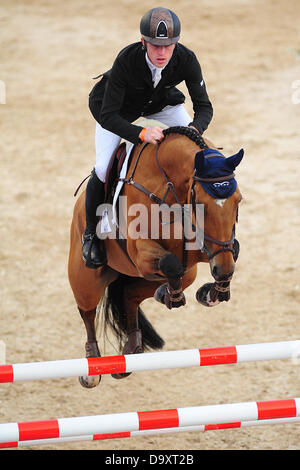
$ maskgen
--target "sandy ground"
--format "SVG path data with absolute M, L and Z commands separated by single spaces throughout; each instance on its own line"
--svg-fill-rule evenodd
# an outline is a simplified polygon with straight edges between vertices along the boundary
M 6 104 L 0 104 L 1 191 L 0 196 L 1 230 L 0 266 L 1 286 L 0 337 L 6 345 L 6 363 L 12 363 L 76 358 L 84 355 L 85 330 L 77 311 L 67 277 L 69 230 L 74 202 L 73 192 L 79 183 L 90 171 L 94 163 L 94 122 L 87 106 L 87 96 L 94 83 L 92 78 L 110 67 L 118 51 L 127 44 L 139 39 L 138 28 L 140 17 L 154 4 L 147 0 L 94 1 L 2 0 L 0 6 L 0 79 L 6 85 Z M 199 266 L 198 278 L 186 292 L 188 306 L 171 312 L 151 299 L 144 302 L 143 309 L 166 342 L 165 350 L 183 349 L 299 339 L 299 303 L 300 299 L 299 256 L 300 220 L 299 216 L 300 142 L 299 136 L 300 106 L 295 81 L 300 79 L 300 64 L 296 51 L 300 49 L 300 0 L 174 0 L 163 3 L 177 12 L 182 21 L 182 42 L 195 51 L 201 63 L 209 94 L 214 106 L 214 118 L 205 136 L 223 148 L 226 156 L 245 148 L 245 157 L 237 172 L 239 185 L 244 197 L 240 210 L 238 233 L 241 251 L 232 285 L 232 300 L 209 310 L 196 303 L 195 294 L 198 287 L 211 279 L 207 265 Z M 300 396 L 298 361 L 273 361 L 234 365 L 136 373 L 122 382 L 105 375 L 99 388 L 91 390 L 82 389 L 77 378 L 0 385 L 0 421 L 9 422 L 249 401 L 291 398 Z M 233 449 L 300 449 L 300 425 L 280 425 L 240 430 L 217 431 L 46 446 L 42 449 Z M 106 344 L 106 354 L 114 354 L 113 346 Z M 187 99 L 187 109 L 191 112 L 191 102 Z

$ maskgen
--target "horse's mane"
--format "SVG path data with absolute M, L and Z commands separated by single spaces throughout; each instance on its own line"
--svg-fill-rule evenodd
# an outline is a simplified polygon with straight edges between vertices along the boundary
M 183 135 L 187 137 L 194 142 L 202 149 L 206 149 L 210 148 L 208 146 L 205 142 L 202 136 L 195 130 L 189 127 L 179 126 L 173 126 L 175 127 L 171 127 L 164 129 L 163 130 L 163 134 L 166 136 L 170 134 L 178 134 Z

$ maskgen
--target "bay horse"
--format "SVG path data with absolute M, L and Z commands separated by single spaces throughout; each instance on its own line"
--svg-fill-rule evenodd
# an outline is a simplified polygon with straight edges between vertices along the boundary
M 140 143 L 134 146 L 121 193 L 127 199 L 127 209 L 117 215 L 126 221 L 127 232 L 122 240 L 108 237 L 104 240 L 108 264 L 96 269 L 87 268 L 82 257 L 82 236 L 85 226 L 85 192 L 81 193 L 75 204 L 70 233 L 70 246 L 68 268 L 69 281 L 87 333 L 87 340 L 85 344 L 86 357 L 100 356 L 96 335 L 95 323 L 98 304 L 102 305 L 105 324 L 112 327 L 118 339 L 121 354 L 141 353 L 149 349 L 162 349 L 164 342 L 143 313 L 139 305 L 146 299 L 153 297 L 168 308 L 177 308 L 185 304 L 184 290 L 195 281 L 198 262 L 209 263 L 214 282 L 204 284 L 196 293 L 197 300 L 204 306 L 210 307 L 230 299 L 230 285 L 240 245 L 235 238 L 238 207 L 242 197 L 235 179 L 234 170 L 243 157 L 243 150 L 227 159 L 214 145 L 191 128 L 178 126 L 163 129 L 164 139 L 156 145 Z M 169 208 L 176 203 L 180 211 L 173 215 L 168 227 L 174 229 L 169 237 L 162 237 L 164 221 L 160 215 L 158 233 L 151 237 L 152 208 Z M 186 211 L 190 217 L 192 232 L 189 239 L 194 235 L 195 244 L 193 249 L 186 249 L 187 239 L 182 221 Z M 81 385 L 90 388 L 100 383 L 101 376 L 79 377 Z M 137 205 L 148 210 L 138 222 L 131 209 Z M 204 207 L 203 216 L 200 221 L 196 218 L 197 206 Z M 179 223 L 181 232 L 180 237 L 173 235 Z M 111 374 L 116 378 L 126 377 L 129 373 Z M 140 228 L 137 237 L 131 226 Z

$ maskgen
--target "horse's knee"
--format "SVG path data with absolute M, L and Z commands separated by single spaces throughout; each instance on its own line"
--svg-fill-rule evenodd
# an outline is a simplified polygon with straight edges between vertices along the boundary
M 180 261 L 177 256 L 172 253 L 166 253 L 159 261 L 159 268 L 166 277 L 166 278 L 171 279 L 177 279 L 182 278 L 184 274 L 184 270 L 182 265 Z

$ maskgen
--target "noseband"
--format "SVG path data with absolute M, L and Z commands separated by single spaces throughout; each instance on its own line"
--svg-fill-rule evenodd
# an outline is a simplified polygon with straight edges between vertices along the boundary
M 204 242 L 202 248 L 199 249 L 208 256 L 209 261 L 213 259 L 217 254 L 224 252 L 231 252 L 234 256 L 233 244 L 235 237 L 235 224 L 232 230 L 232 235 L 230 240 L 226 241 L 221 241 L 214 238 L 206 234 L 203 229 L 203 236 Z M 191 197 L 193 212 L 196 213 L 196 206 L 194 186 L 195 186 L 196 182 L 217 183 L 224 181 L 227 181 L 235 177 L 234 173 L 224 177 L 210 178 L 200 177 L 193 175 L 193 181 L 191 189 Z M 215 244 L 221 247 L 213 252 L 209 250 L 205 243 L 205 241 Z M 199 228 L 197 226 L 197 231 Z

